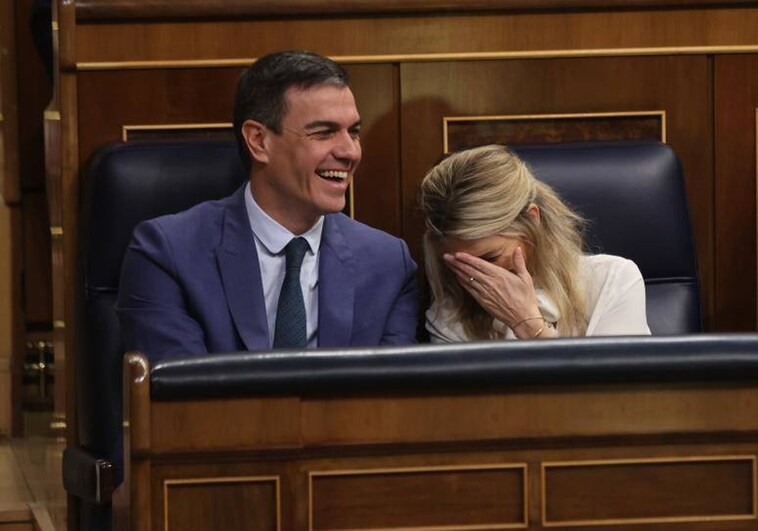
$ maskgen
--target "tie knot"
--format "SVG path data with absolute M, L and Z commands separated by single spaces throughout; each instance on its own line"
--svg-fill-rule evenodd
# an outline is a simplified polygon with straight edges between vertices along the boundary
M 286 258 L 286 267 L 288 271 L 295 270 L 300 270 L 304 256 L 309 247 L 307 241 L 301 237 L 296 237 L 289 242 L 285 248 Z

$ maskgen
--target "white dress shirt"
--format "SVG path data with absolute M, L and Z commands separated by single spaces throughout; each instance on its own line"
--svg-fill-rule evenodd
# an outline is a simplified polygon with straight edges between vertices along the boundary
M 587 306 L 587 325 L 586 336 L 633 335 L 650 335 L 646 314 L 645 284 L 637 265 L 630 260 L 616 256 L 601 254 L 583 256 L 580 261 L 580 274 L 584 277 L 578 280 L 584 283 Z M 449 305 L 435 301 L 426 313 L 426 327 L 430 334 L 430 340 L 435 343 L 465 341 L 470 340 L 461 323 L 453 319 L 453 312 Z M 547 321 L 556 322 L 560 320 L 560 315 L 554 302 L 541 290 L 537 288 L 536 292 L 539 311 Z M 515 335 L 510 328 L 496 320 L 493 326 L 508 339 L 515 339 Z
M 322 215 L 305 234 L 294 235 L 263 211 L 254 199 L 248 182 L 245 188 L 245 200 L 248 217 L 253 234 L 260 267 L 262 285 L 264 294 L 269 334 L 269 344 L 273 347 L 275 324 L 279 297 L 286 271 L 286 258 L 284 249 L 292 238 L 300 236 L 308 242 L 309 248 L 304 257 L 300 275 L 300 279 L 306 314 L 306 334 L 308 348 L 317 347 L 318 331 L 318 273 L 319 253 L 324 219 Z

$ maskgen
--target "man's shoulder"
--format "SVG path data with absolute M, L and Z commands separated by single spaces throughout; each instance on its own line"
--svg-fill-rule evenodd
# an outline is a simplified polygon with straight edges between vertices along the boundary
M 324 235 L 333 245 L 340 246 L 340 241 L 350 249 L 351 254 L 365 264 L 377 265 L 382 264 L 387 265 L 399 261 L 404 263 L 412 262 L 406 243 L 403 239 L 355 220 L 344 214 L 340 213 L 327 215 Z M 339 239 L 335 242 L 335 236 Z
M 234 199 L 234 195 L 220 199 L 204 201 L 180 212 L 164 215 L 141 222 L 135 229 L 134 234 L 136 239 L 157 237 L 170 241 L 177 245 L 203 245 L 203 241 L 208 245 L 217 245 L 220 235 L 226 210 Z
M 212 220 L 223 216 L 223 212 L 229 199 L 229 197 L 218 200 L 210 200 L 199 203 L 185 210 L 176 213 L 163 215 L 149 220 L 145 223 L 151 223 L 159 225 L 167 230 L 179 228 L 183 228 L 189 225 L 200 225 Z
M 358 221 L 342 213 L 327 215 L 327 223 L 333 223 L 351 242 L 355 241 L 368 242 L 387 243 L 401 239 L 382 230 Z

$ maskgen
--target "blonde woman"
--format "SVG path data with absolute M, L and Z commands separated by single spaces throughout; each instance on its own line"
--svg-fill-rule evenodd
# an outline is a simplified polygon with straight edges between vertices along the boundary
M 534 178 L 525 163 L 502 146 L 489 145 L 453 154 L 430 170 L 421 184 L 421 202 L 426 222 L 424 248 L 427 274 L 432 293 L 432 304 L 426 315 L 426 326 L 433 343 L 488 339 L 529 339 L 573 336 L 650 334 L 646 319 L 644 282 L 638 268 L 632 261 L 616 256 L 583 254 L 581 237 L 584 221 L 564 204 L 551 188 Z

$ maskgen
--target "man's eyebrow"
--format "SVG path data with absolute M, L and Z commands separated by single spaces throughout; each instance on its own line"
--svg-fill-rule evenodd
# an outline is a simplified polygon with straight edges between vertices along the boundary
M 319 128 L 340 129 L 340 124 L 336 122 L 327 120 L 316 120 L 305 125 L 304 130 L 310 130 Z M 348 129 L 352 129 L 361 125 L 362 121 L 360 119 L 348 127 Z
M 318 120 L 309 123 L 304 126 L 305 131 L 306 130 L 320 128 L 338 128 L 340 125 L 333 121 L 323 120 Z

